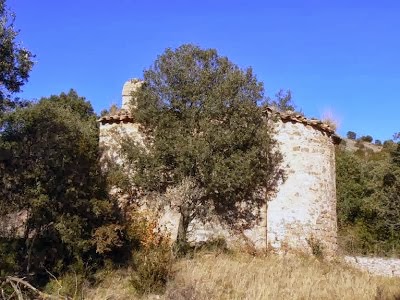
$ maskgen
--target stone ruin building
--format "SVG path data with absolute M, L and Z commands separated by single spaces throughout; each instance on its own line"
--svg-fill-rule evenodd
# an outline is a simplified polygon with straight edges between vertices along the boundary
M 204 224 L 200 222 L 193 221 L 190 226 L 190 240 L 195 242 L 204 241 L 213 237 L 223 237 L 228 241 L 232 241 L 245 239 L 258 248 L 271 248 L 279 251 L 290 248 L 310 253 L 315 242 L 322 246 L 326 255 L 335 255 L 337 248 L 336 187 L 335 182 L 335 144 L 339 143 L 340 139 L 328 125 L 316 119 L 310 119 L 296 113 L 281 113 L 266 108 L 265 113 L 268 117 L 272 114 L 276 115 L 276 133 L 275 138 L 278 142 L 283 158 L 281 167 L 285 170 L 286 178 L 279 186 L 276 195 L 263 206 L 261 221 L 251 228 L 244 231 L 240 236 L 236 236 L 217 221 Z M 122 109 L 117 112 L 100 118 L 100 144 L 105 154 L 118 161 L 117 144 L 113 137 L 116 133 L 129 135 L 140 141 L 142 138 L 139 127 L 129 112 L 129 108 L 132 91 L 140 86 L 141 82 L 135 78 L 124 83 L 122 94 Z M 176 236 L 179 219 L 179 214 L 171 209 L 166 208 L 159 220 L 171 233 L 172 237 Z

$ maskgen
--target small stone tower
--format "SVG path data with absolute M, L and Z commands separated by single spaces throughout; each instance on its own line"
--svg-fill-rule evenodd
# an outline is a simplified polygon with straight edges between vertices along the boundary
M 129 111 L 131 107 L 129 106 L 133 104 L 133 108 L 136 108 L 136 104 L 131 102 L 132 96 L 132 92 L 136 91 L 141 86 L 143 82 L 136 78 L 134 78 L 125 82 L 123 86 L 122 93 L 122 107 L 120 107 L 124 110 Z
M 275 249 L 296 248 L 310 252 L 318 247 L 328 255 L 334 255 L 337 250 L 336 184 L 335 153 L 335 144 L 340 143 L 340 139 L 328 125 L 316 119 L 309 119 L 299 114 L 289 112 L 283 113 L 276 112 L 271 109 L 267 109 L 266 114 L 274 117 L 276 124 L 276 133 L 275 138 L 278 142 L 283 158 L 282 166 L 286 172 L 286 180 L 278 187 L 278 191 L 274 198 L 267 203 L 267 245 Z

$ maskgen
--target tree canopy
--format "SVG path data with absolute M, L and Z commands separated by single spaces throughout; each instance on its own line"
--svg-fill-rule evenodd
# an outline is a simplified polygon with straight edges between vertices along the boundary
M 387 143 L 379 153 L 360 149 L 355 152 L 347 151 L 341 148 L 337 149 L 336 156 L 337 188 L 337 199 L 339 234 L 339 241 L 344 251 L 354 254 L 395 255 L 400 255 L 400 197 L 400 150 L 400 145 L 393 143 Z
M 1 215 L 17 212 L 25 211 L 27 216 L 24 234 L 20 237 L 22 244 L 15 252 L 18 267 L 15 272 L 29 272 L 34 271 L 36 276 L 41 274 L 47 277 L 46 269 L 56 274 L 71 263 L 79 262 L 90 254 L 93 260 L 96 248 L 92 237 L 97 228 L 116 220 L 118 214 L 113 214 L 113 204 L 109 201 L 98 163 L 98 129 L 92 107 L 83 97 L 78 96 L 72 89 L 69 93 L 42 99 L 38 102 L 5 114 L 1 122 L 0 149 L 6 150 L 12 155 L 7 159 L 0 161 L 0 207 Z M 0 260 L 6 261 L 1 256 L 0 250 Z
M 292 98 L 292 94 L 290 90 L 286 90 L 280 89 L 275 95 L 275 99 L 269 98 L 267 98 L 267 105 L 271 106 L 277 110 L 278 111 L 282 112 L 291 111 L 295 112 L 296 111 L 300 113 L 301 113 L 301 111 L 297 109 L 294 103 Z
M 11 98 L 12 94 L 20 91 L 21 87 L 27 80 L 29 76 L 29 73 L 33 65 L 33 55 L 30 51 L 23 47 L 16 41 L 19 31 L 14 27 L 15 15 L 6 8 L 5 0 L 0 0 L 0 113 L 14 104 Z
M 221 56 L 213 49 L 202 49 L 193 45 L 183 45 L 176 49 L 166 49 L 164 53 L 158 57 L 152 66 L 144 72 L 144 85 L 133 94 L 133 100 L 137 108 L 132 111 L 136 120 L 141 124 L 148 138 L 145 147 L 141 147 L 133 140 L 124 141 L 122 149 L 127 161 L 135 166 L 132 184 L 147 192 L 153 191 L 164 192 L 169 188 L 178 187 L 182 184 L 198 191 L 198 196 L 184 197 L 179 206 L 181 217 L 181 235 L 178 239 L 184 240 L 189 222 L 200 215 L 198 207 L 213 207 L 226 221 L 231 218 L 237 222 L 242 217 L 249 221 L 249 211 L 265 202 L 265 190 L 272 190 L 277 177 L 280 154 L 276 151 L 271 129 L 265 120 L 262 111 L 257 103 L 263 100 L 263 85 L 256 79 L 251 68 L 241 69 L 225 57 Z

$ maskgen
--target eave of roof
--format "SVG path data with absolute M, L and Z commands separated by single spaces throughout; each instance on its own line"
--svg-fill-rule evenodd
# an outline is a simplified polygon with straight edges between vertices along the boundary
M 107 124 L 122 123 L 120 122 L 127 123 L 134 123 L 134 119 L 132 114 L 125 110 L 122 109 L 117 112 L 111 115 L 107 115 L 100 117 L 97 121 L 101 123 L 102 125 Z
M 338 145 L 341 141 L 341 139 L 329 125 L 320 120 L 313 118 L 307 118 L 300 114 L 292 111 L 280 112 L 276 110 L 271 107 L 266 107 L 263 112 L 268 116 L 275 116 L 282 120 L 282 122 L 286 122 L 299 123 L 310 126 L 331 136 L 334 143 Z M 97 121 L 101 123 L 102 125 L 107 124 L 130 123 L 134 123 L 134 119 L 132 114 L 125 110 L 122 109 L 117 112 L 113 114 L 100 117 Z
M 335 130 L 328 124 L 318 119 L 312 118 L 306 118 L 301 114 L 291 111 L 282 112 L 278 111 L 271 107 L 266 107 L 263 112 L 268 116 L 273 116 L 277 117 L 283 121 L 281 122 L 285 122 L 300 123 L 312 127 L 327 134 L 332 137 L 334 144 L 339 144 L 342 140 L 339 136 L 335 134 Z

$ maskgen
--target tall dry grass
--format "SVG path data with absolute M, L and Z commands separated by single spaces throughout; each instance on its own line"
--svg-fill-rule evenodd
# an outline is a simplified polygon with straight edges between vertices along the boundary
M 201 255 L 192 260 L 184 260 L 178 263 L 178 272 L 173 282 L 168 286 L 165 298 L 178 300 L 182 299 L 250 299 L 255 300 L 260 299 L 400 299 L 400 278 L 395 279 L 374 277 L 364 273 L 359 272 L 339 263 L 321 262 L 314 258 L 291 255 L 280 257 L 273 255 L 266 257 L 254 257 L 242 254 L 230 255 L 220 255 L 210 254 L 208 255 Z
M 99 285 L 96 289 L 87 292 L 85 299 L 159 299 L 172 300 L 247 299 L 251 300 L 264 299 L 377 299 L 400 299 L 400 278 L 386 278 L 373 276 L 355 270 L 339 262 L 322 262 L 314 258 L 292 255 L 281 256 L 271 255 L 265 257 L 242 254 L 230 254 L 202 253 L 197 255 L 192 259 L 183 259 L 174 264 L 175 278 L 168 283 L 165 295 L 148 295 L 141 298 L 135 297 L 131 289 L 127 288 L 127 283 L 119 272 L 114 286 L 112 278 L 105 280 L 106 286 Z M 124 282 L 124 292 L 120 291 L 122 282 Z M 113 298 L 103 298 L 102 295 L 110 296 L 111 293 Z

